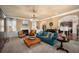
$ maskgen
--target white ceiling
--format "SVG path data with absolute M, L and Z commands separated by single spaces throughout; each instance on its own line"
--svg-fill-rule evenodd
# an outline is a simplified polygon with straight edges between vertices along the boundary
M 53 16 L 63 13 L 77 9 L 79 9 L 79 6 L 77 5 L 67 6 L 69 5 L 0 5 L 0 7 L 3 11 L 6 16 L 19 17 L 27 18 L 31 18 L 33 14 L 33 8 L 35 8 L 37 12 L 36 13 L 37 20 L 38 18 L 39 20 Z

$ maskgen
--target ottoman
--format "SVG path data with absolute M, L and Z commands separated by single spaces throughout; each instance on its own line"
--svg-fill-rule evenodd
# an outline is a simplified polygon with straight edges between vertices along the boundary
M 40 38 L 35 37 L 34 39 L 31 39 L 27 37 L 24 38 L 24 43 L 29 47 L 33 45 L 37 44 L 41 42 Z

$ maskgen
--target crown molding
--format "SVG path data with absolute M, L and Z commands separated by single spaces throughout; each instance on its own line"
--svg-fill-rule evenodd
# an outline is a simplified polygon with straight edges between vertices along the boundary
M 67 12 L 60 14 L 53 16 L 40 20 L 41 21 L 42 21 L 52 18 L 59 17 L 70 14 L 77 12 L 79 12 L 79 9 L 77 9 Z

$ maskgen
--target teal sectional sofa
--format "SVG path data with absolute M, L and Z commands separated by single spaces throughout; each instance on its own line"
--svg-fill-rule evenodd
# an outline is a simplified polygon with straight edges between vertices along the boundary
M 36 34 L 36 37 L 40 38 L 42 41 L 47 43 L 51 45 L 54 45 L 57 39 L 58 34 L 56 33 L 58 32 L 52 32 L 54 33 L 50 32 L 40 32 Z

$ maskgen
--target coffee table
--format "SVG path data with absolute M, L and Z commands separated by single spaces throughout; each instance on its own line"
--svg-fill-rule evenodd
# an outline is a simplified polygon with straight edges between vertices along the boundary
M 35 37 L 34 39 L 31 39 L 27 37 L 24 38 L 24 42 L 28 47 L 32 47 L 30 46 L 37 44 L 41 42 L 40 38 Z

